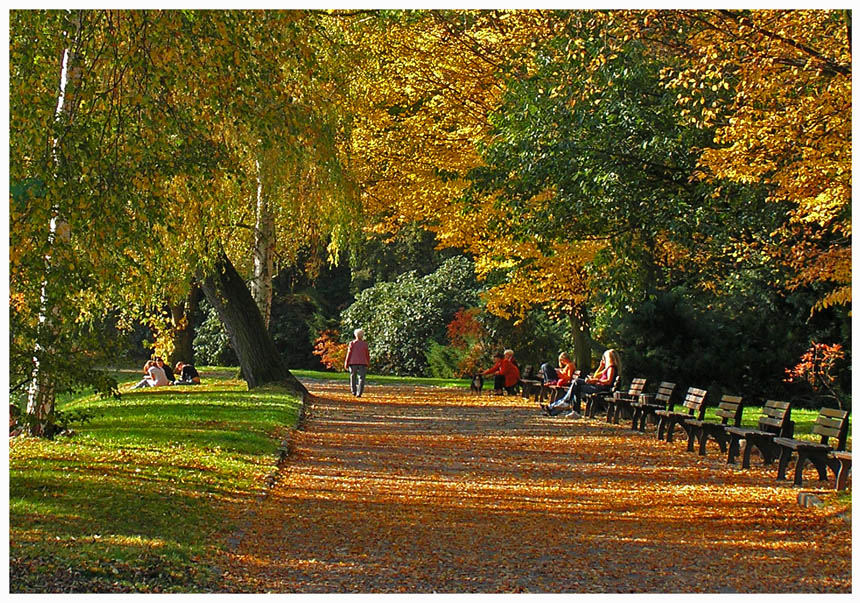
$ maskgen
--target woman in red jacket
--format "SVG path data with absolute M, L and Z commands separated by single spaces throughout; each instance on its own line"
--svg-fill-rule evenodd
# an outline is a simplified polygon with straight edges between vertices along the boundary
M 353 395 L 361 398 L 364 388 L 367 368 L 370 362 L 368 345 L 364 340 L 364 330 L 360 328 L 354 331 L 355 339 L 349 344 L 345 361 L 345 368 L 350 372 L 350 388 Z

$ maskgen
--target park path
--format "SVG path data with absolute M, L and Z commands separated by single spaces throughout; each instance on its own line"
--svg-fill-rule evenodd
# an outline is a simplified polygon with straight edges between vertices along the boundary
M 302 430 L 294 434 L 291 451 L 269 495 L 262 501 L 240 543 L 224 563 L 225 590 L 236 592 L 327 593 L 376 592 L 851 592 L 851 525 L 830 510 L 799 507 L 794 488 L 775 485 L 773 469 L 738 470 L 726 466 L 724 456 L 714 451 L 704 458 L 686 452 L 683 437 L 670 444 L 600 420 L 573 420 L 541 417 L 533 403 L 517 397 L 476 396 L 460 391 L 423 387 L 371 386 L 362 398 L 353 398 L 344 385 L 309 384 L 314 397 Z

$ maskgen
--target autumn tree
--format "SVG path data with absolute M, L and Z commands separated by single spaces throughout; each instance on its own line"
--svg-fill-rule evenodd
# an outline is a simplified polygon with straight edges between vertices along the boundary
M 353 217 L 347 180 L 342 174 L 335 141 L 339 105 L 330 101 L 339 87 L 325 55 L 337 51 L 337 41 L 319 34 L 320 24 L 312 12 L 80 11 L 81 33 L 75 56 L 80 82 L 59 119 L 56 114 L 59 65 L 66 42 L 63 11 L 18 11 L 12 17 L 10 94 L 12 118 L 19 126 L 10 139 L 11 181 L 20 187 L 11 211 L 12 301 L 16 313 L 14 347 L 46 350 L 39 365 L 47 371 L 58 357 L 69 358 L 69 367 L 52 366 L 57 375 L 81 372 L 80 351 L 70 355 L 34 342 L 46 332 L 37 328 L 40 315 L 52 316 L 55 331 L 71 343 L 77 326 L 120 307 L 128 317 L 142 317 L 166 332 L 171 327 L 162 306 L 185 298 L 193 277 L 204 284 L 212 301 L 232 300 L 246 311 L 221 314 L 224 321 L 254 318 L 243 302 L 248 286 L 231 271 L 234 260 L 242 271 L 249 264 L 260 185 L 269 202 L 276 251 L 288 263 L 308 242 L 329 242 L 329 254 L 337 254 Z M 269 358 L 238 349 L 250 385 L 278 379 L 302 390 L 283 365 L 274 346 L 260 344 Z M 270 341 L 262 320 L 228 326 L 231 333 L 245 332 L 244 342 Z M 63 257 L 66 279 L 54 281 L 43 303 L 39 284 L 44 280 L 44 258 L 50 256 L 54 273 Z M 62 216 L 70 236 L 61 255 L 55 239 L 43 234 L 55 215 Z M 50 395 L 44 408 L 54 405 Z
M 766 185 L 770 201 L 790 204 L 792 209 L 768 252 L 792 270 L 789 287 L 816 286 L 821 290 L 815 309 L 851 302 L 850 240 L 851 160 L 851 11 L 837 10 L 711 10 L 705 11 L 648 11 L 626 14 L 625 27 L 682 60 L 664 71 L 664 84 L 677 94 L 677 102 L 690 122 L 715 129 L 714 143 L 703 149 L 700 160 L 703 178 Z

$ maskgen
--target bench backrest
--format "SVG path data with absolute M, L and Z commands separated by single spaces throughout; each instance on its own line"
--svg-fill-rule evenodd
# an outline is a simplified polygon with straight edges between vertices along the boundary
M 676 390 L 676 384 L 669 382 L 661 382 L 658 387 L 655 396 L 654 395 L 655 402 L 663 404 L 667 410 L 672 411 L 674 406 L 675 400 L 674 394 Z
M 631 397 L 638 398 L 639 395 L 643 393 L 646 383 L 646 378 L 634 378 L 631 383 L 627 395 Z
M 721 420 L 721 424 L 728 425 L 739 426 L 741 423 L 743 407 L 743 402 L 741 397 L 737 396 L 723 395 L 715 413 Z
M 763 408 L 758 424 L 758 429 L 762 431 L 766 431 L 778 434 L 781 437 L 792 437 L 793 433 L 794 423 L 791 419 L 791 404 L 787 402 L 774 400 L 767 400 Z
M 707 391 L 697 388 L 692 387 L 688 389 L 683 405 L 687 410 L 687 414 L 694 416 L 697 420 L 702 420 L 704 416 Z
M 613 380 L 607 393 L 611 396 L 615 396 L 616 392 L 617 392 L 620 385 L 621 379 L 620 374 L 617 374 Z
M 827 408 L 822 408 L 813 426 L 812 434 L 821 436 L 821 444 L 827 444 L 830 437 L 837 438 L 837 445 L 833 447 L 837 450 L 845 450 L 846 445 L 850 411 Z

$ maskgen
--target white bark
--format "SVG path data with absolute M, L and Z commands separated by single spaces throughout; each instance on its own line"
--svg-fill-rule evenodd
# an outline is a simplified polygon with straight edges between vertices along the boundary
M 52 255 L 57 241 L 68 241 L 70 237 L 68 225 L 61 219 L 58 205 L 54 202 L 51 211 L 47 244 L 48 251 L 45 256 L 45 271 L 41 286 L 37 341 L 34 350 L 32 377 L 28 389 L 27 414 L 36 419 L 30 426 L 31 433 L 42 436 L 46 425 L 46 419 L 53 413 L 55 402 L 55 384 L 49 370 L 45 368 L 40 358 L 51 352 L 44 346 L 44 337 L 53 330 L 52 310 L 49 306 L 49 296 L 48 292 L 52 275 Z M 74 19 L 76 30 L 70 46 L 64 49 L 63 56 L 57 106 L 55 112 L 55 120 L 60 121 L 69 111 L 70 104 L 67 97 L 70 75 L 75 84 L 80 78 L 80 69 L 75 65 L 74 46 L 77 42 L 81 26 L 81 15 L 79 11 Z M 57 152 L 58 142 L 55 138 L 52 144 L 52 151 L 54 163 L 58 161 Z
M 267 329 L 270 321 L 273 290 L 275 234 L 274 219 L 269 203 L 268 191 L 264 188 L 264 180 L 259 160 L 257 163 L 257 187 L 255 236 L 253 253 L 254 259 L 254 270 L 250 285 L 251 294 L 262 316 Z

